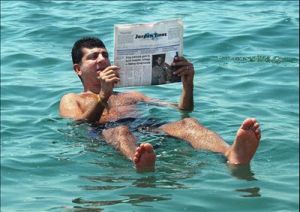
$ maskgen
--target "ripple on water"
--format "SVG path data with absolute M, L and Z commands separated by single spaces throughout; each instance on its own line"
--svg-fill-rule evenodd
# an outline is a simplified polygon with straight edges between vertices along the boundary
M 98 1 L 2 1 L 1 6 L 1 87 L 1 190 L 1 210 L 6 211 L 26 210 L 31 211 L 91 210 L 126 211 L 148 211 L 153 208 L 162 211 L 297 211 L 299 203 L 299 144 L 299 9 L 299 1 L 234 1 L 216 6 L 216 2 L 206 1 L 196 3 L 192 1 L 141 2 L 113 1 L 102 2 Z M 196 70 L 194 93 L 195 109 L 193 113 L 184 113 L 175 109 L 139 104 L 143 117 L 150 117 L 165 121 L 173 121 L 189 116 L 200 120 L 203 125 L 215 131 L 229 143 L 233 142 L 236 131 L 245 117 L 254 116 L 261 123 L 262 141 L 250 167 L 236 169 L 228 166 L 223 156 L 204 151 L 196 151 L 183 141 L 147 132 L 134 132 L 140 142 L 147 141 L 154 145 L 157 154 L 156 173 L 136 173 L 131 162 L 104 142 L 99 136 L 101 132 L 93 132 L 89 124 L 76 124 L 59 116 L 58 111 L 60 96 L 70 92 L 81 92 L 81 83 L 73 72 L 70 52 L 74 41 L 83 36 L 92 35 L 101 37 L 113 57 L 113 24 L 155 21 L 182 17 L 184 22 L 184 54 L 193 63 Z M 178 102 L 181 91 L 180 82 L 168 85 L 124 88 L 118 90 L 138 90 L 149 96 L 171 102 Z

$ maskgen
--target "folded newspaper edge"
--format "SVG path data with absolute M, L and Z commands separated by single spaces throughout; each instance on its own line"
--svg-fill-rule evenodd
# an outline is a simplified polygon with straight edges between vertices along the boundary
M 114 64 L 120 67 L 120 83 L 118 83 L 116 87 L 140 86 L 164 84 L 181 81 L 180 77 L 173 75 L 174 70 L 171 66 L 175 56 L 183 56 L 183 22 L 180 18 L 174 20 L 167 20 L 149 23 L 123 24 L 118 24 L 114 25 Z

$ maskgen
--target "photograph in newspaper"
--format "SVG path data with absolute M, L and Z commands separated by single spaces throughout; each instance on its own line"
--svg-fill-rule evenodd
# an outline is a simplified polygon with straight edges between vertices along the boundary
M 135 86 L 156 85 L 175 82 L 179 82 L 181 78 L 173 74 L 174 70 L 171 66 L 175 56 L 182 56 L 183 52 L 183 22 L 179 19 L 174 20 L 169 20 L 152 23 L 138 24 L 121 24 L 115 25 L 114 32 L 114 64 L 120 67 L 120 83 L 118 83 L 117 87 Z
M 156 85 L 170 83 L 175 82 L 179 82 L 181 81 L 181 77 L 179 77 L 173 74 L 174 70 L 169 64 L 165 62 L 166 54 L 158 54 L 156 55 L 152 55 L 152 78 L 151 85 Z

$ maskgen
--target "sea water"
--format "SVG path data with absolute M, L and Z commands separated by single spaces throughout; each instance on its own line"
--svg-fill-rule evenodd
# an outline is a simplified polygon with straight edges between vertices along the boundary
M 298 211 L 299 203 L 299 14 L 299 1 L 105 1 L 1 1 L 1 211 L 210 211 Z M 123 23 L 142 23 L 180 18 L 184 21 L 184 56 L 194 64 L 196 72 L 194 85 L 195 107 L 193 113 L 186 113 L 170 108 L 164 108 L 153 105 L 139 105 L 143 116 L 166 121 L 176 121 L 188 116 L 195 118 L 208 128 L 216 132 L 231 144 L 240 125 L 246 117 L 255 117 L 261 125 L 262 137 L 260 145 L 250 166 L 230 167 L 222 155 L 204 151 L 197 151 L 181 140 L 146 132 L 136 134 L 139 141 L 147 141 L 156 146 L 157 161 L 155 173 L 136 173 L 130 161 L 105 143 L 101 137 L 91 136 L 89 124 L 76 124 L 59 116 L 58 109 L 60 98 L 66 93 L 82 91 L 81 83 L 72 69 L 70 52 L 74 41 L 83 36 L 99 36 L 105 43 L 113 59 L 113 25 Z M 166 85 L 117 89 L 121 91 L 137 90 L 148 96 L 170 102 L 178 102 L 181 92 L 181 83 Z

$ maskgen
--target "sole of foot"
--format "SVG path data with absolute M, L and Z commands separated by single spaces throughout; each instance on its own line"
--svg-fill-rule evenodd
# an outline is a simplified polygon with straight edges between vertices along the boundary
M 138 172 L 153 172 L 155 169 L 155 165 L 156 157 L 155 153 L 151 144 L 147 143 L 143 143 L 137 148 L 134 156 L 133 161 Z
M 256 120 L 255 118 L 247 118 L 247 120 L 246 118 L 239 129 L 238 129 L 234 143 L 232 145 L 226 154 L 228 161 L 228 163 L 233 164 L 240 165 L 245 164 L 249 164 L 255 153 L 258 147 L 260 139 L 261 139 L 261 132 L 259 124 Z

